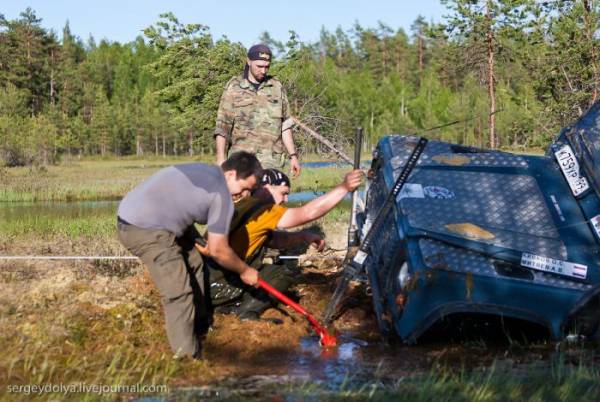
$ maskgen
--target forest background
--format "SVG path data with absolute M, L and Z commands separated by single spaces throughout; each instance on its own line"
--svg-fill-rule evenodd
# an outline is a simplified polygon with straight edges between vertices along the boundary
M 598 99 L 600 87 L 600 0 L 442 0 L 449 13 L 440 24 L 418 17 L 407 32 L 380 23 L 377 27 L 363 27 L 358 23 L 346 30 L 340 27 L 332 31 L 322 28 L 319 42 L 302 42 L 292 30 L 288 42 L 279 42 L 265 32 L 260 40 L 275 49 L 276 57 L 271 70 L 286 86 L 292 114 L 342 148 L 351 144 L 356 126 L 365 127 L 365 149 L 370 149 L 381 136 L 392 133 L 415 134 L 472 146 L 524 150 L 546 147 L 562 127 L 573 121 Z M 92 36 L 85 41 L 71 34 L 68 22 L 60 34 L 42 28 L 42 19 L 29 7 L 12 21 L 0 15 L 0 166 L 45 165 L 88 156 L 100 157 L 193 155 L 213 153 L 214 142 L 212 135 L 220 97 L 226 82 L 243 69 L 246 48 L 223 37 L 214 39 L 207 25 L 180 23 L 175 15 L 167 12 L 132 42 L 96 41 Z M 295 135 L 302 153 L 322 152 L 318 144 L 303 135 Z

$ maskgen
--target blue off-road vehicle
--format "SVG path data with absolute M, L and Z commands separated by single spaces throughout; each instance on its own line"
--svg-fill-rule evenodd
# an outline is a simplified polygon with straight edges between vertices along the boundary
M 365 263 L 380 327 L 384 334 L 399 336 L 404 342 L 413 343 L 435 324 L 455 315 L 501 317 L 546 328 L 551 338 L 560 339 L 570 334 L 598 336 L 600 315 L 600 102 L 596 104 L 574 124 L 563 129 L 544 156 L 528 156 L 468 147 L 437 141 L 429 141 L 398 196 L 385 225 L 381 225 L 370 244 Z M 362 231 L 366 233 L 409 158 L 418 138 L 394 135 L 383 138 L 374 152 Z

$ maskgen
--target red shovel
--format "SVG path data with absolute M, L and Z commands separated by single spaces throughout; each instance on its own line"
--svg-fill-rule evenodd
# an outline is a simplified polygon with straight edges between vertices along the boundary
M 321 325 L 315 318 L 300 305 L 296 303 L 263 280 L 259 278 L 258 281 L 258 286 L 285 304 L 306 317 L 312 326 L 314 330 L 320 337 L 320 342 L 323 347 L 333 347 L 337 345 L 337 341 L 336 337 L 328 332 L 326 328 Z

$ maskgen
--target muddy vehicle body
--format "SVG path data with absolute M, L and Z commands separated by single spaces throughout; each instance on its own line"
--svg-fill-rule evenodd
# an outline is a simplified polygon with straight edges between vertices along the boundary
M 408 343 L 414 343 L 434 324 L 453 315 L 482 315 L 504 317 L 534 324 L 545 328 L 552 339 L 560 339 L 570 334 L 598 336 L 600 315 L 600 103 L 596 103 L 589 112 L 572 125 L 563 129 L 544 156 L 528 156 L 468 147 L 430 140 L 398 197 L 385 225 L 379 229 L 370 248 L 366 266 L 379 326 L 384 335 L 396 336 Z M 361 230 L 364 236 L 416 144 L 416 137 L 394 135 L 382 138 L 374 152 Z

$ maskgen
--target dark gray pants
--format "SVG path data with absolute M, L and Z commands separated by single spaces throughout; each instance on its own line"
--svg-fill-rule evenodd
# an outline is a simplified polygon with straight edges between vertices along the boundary
M 178 356 L 188 356 L 199 357 L 201 349 L 200 339 L 207 326 L 206 304 L 204 298 L 204 282 L 203 261 L 201 255 L 195 247 L 193 239 L 196 234 L 195 228 L 191 227 L 183 236 L 178 238 L 171 232 L 166 230 L 146 229 L 119 222 L 117 226 L 120 241 L 130 252 L 140 258 L 147 267 L 152 278 L 161 295 L 165 314 L 167 336 L 173 352 Z
M 233 273 L 222 268 L 211 260 L 207 260 L 205 264 L 205 270 L 208 271 L 209 285 L 207 292 L 213 307 L 227 306 L 236 304 L 241 306 L 240 312 L 246 308 L 255 309 L 259 314 L 271 305 L 274 300 L 271 298 L 262 290 L 251 287 L 243 283 L 237 274 Z M 261 278 L 281 292 L 286 292 L 294 282 L 293 278 L 284 265 L 280 265 L 260 264 L 261 256 L 258 259 L 250 264 L 258 270 Z

